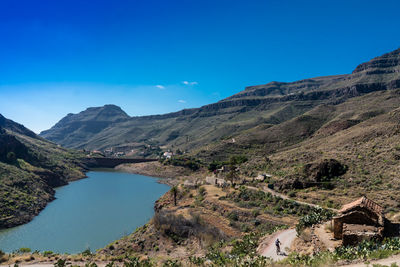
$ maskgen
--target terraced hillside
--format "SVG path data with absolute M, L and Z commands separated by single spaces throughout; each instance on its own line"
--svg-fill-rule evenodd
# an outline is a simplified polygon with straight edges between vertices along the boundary
M 19 124 L 7 119 L 0 115 L 0 228 L 6 228 L 28 222 L 44 208 L 50 201 L 54 199 L 54 187 L 65 185 L 70 181 L 85 177 L 85 167 L 81 164 L 79 159 L 82 155 L 69 149 L 65 149 L 38 136 L 34 133 L 23 126 Z

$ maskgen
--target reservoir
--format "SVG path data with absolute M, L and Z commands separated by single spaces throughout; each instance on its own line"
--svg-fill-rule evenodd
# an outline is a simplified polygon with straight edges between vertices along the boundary
M 0 231 L 0 250 L 11 252 L 23 247 L 29 248 L 33 251 L 51 251 L 59 253 L 79 253 L 89 248 L 93 252 L 97 249 L 102 248 L 111 242 L 133 232 L 136 228 L 145 224 L 151 219 L 154 213 L 153 207 L 156 200 L 170 189 L 167 185 L 157 183 L 157 179 L 140 175 L 107 171 L 92 171 L 87 173 L 88 178 L 73 182 L 68 185 L 56 189 L 56 200 L 48 204 L 46 208 L 30 222 L 24 225 Z

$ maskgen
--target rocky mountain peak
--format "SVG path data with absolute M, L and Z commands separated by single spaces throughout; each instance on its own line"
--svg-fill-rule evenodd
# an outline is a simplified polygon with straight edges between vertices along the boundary
M 109 104 L 99 107 L 91 107 L 77 114 L 70 113 L 62 119 L 50 129 L 40 133 L 41 136 L 64 145 L 69 143 L 71 138 L 72 139 L 78 136 L 91 136 L 105 129 L 114 123 L 124 121 L 131 118 L 118 106 Z
M 391 73 L 400 72 L 400 48 L 398 49 L 393 51 L 385 54 L 381 56 L 374 58 L 371 60 L 367 62 L 361 64 L 357 66 L 355 70 L 354 69 L 353 74 L 357 73 L 364 72 L 367 74 L 376 74 Z
M 92 118 L 93 116 L 97 118 L 98 119 L 102 119 L 108 121 L 113 121 L 118 119 L 129 118 L 129 116 L 118 106 L 110 104 L 108 104 L 101 107 L 92 107 L 88 108 L 84 111 L 76 115 L 83 115 L 87 118 Z

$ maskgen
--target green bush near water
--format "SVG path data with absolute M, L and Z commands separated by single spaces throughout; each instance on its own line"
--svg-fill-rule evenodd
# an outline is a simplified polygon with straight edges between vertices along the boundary
M 53 251 L 45 251 L 41 254 L 43 254 L 43 256 L 48 257 L 52 256 L 54 253 Z
M 24 248 L 19 248 L 17 252 L 20 253 L 30 253 L 31 251 L 31 249 L 29 248 L 22 247 Z

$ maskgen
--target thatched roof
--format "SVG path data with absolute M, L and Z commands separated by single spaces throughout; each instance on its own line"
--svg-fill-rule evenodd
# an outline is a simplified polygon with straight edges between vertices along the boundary
M 364 207 L 375 213 L 379 214 L 377 215 L 382 215 L 384 210 L 381 206 L 369 199 L 364 196 L 354 201 L 343 206 L 341 210 L 338 211 L 341 213 L 345 213 L 350 210 L 351 210 L 356 207 Z

